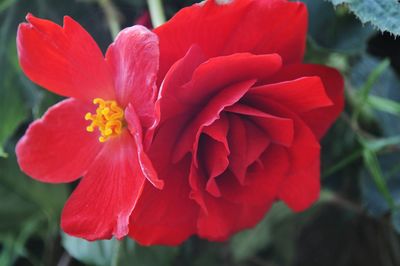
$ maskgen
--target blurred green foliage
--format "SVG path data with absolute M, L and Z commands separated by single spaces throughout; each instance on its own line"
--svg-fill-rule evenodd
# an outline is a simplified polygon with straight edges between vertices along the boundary
M 320 201 L 307 211 L 299 214 L 293 213 L 282 203 L 276 204 L 265 218 L 255 228 L 241 232 L 225 243 L 210 243 L 193 237 L 179 247 L 142 247 L 129 239 L 122 241 L 113 240 L 89 242 L 62 234 L 59 228 L 60 213 L 65 202 L 74 185 L 49 185 L 33 181 L 18 170 L 14 149 L 16 142 L 23 134 L 28 124 L 43 114 L 47 109 L 61 98 L 37 87 L 24 76 L 18 65 L 15 43 L 17 28 L 28 12 L 61 23 L 63 15 L 70 15 L 85 27 L 94 37 L 104 51 L 118 28 L 131 25 L 147 9 L 145 0 L 75 0 L 34 0 L 28 1 L 0 0 L 0 240 L 0 265 L 144 265 L 185 265 L 290 266 L 400 266 L 400 166 L 400 67 L 400 41 L 380 35 L 373 27 L 362 24 L 351 12 L 355 13 L 365 22 L 369 21 L 376 27 L 398 34 L 400 12 L 397 2 L 389 0 L 380 1 L 382 10 L 362 7 L 377 4 L 377 0 L 331 1 L 335 4 L 344 3 L 336 8 L 326 1 L 304 0 L 310 12 L 308 47 L 306 61 L 334 66 L 344 74 L 346 81 L 346 110 L 323 141 L 323 190 Z M 170 17 L 179 9 L 196 1 L 164 1 L 166 16 Z M 392 5 L 392 9 L 380 16 L 386 5 Z M 391 42 L 391 49 L 386 49 L 387 42 Z

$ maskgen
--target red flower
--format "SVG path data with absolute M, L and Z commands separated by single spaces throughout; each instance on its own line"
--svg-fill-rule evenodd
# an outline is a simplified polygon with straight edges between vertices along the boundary
M 320 148 L 319 141 L 343 108 L 343 82 L 340 74 L 335 70 L 327 67 L 302 63 L 305 46 L 307 19 L 305 4 L 280 0 L 234 0 L 226 4 L 218 4 L 213 0 L 209 0 L 182 10 L 163 26 L 154 30 L 160 41 L 160 64 L 159 81 L 162 85 L 157 103 L 159 123 L 149 155 L 159 175 L 166 182 L 162 192 L 147 184 L 131 218 L 129 234 L 143 244 L 178 244 L 191 235 L 196 234 L 203 238 L 219 241 L 242 229 L 254 226 L 276 200 L 282 200 L 295 211 L 300 211 L 310 206 L 319 197 L 320 185 Z
M 80 25 L 69 17 L 64 17 L 64 27 L 28 14 L 26 23 L 21 24 L 18 30 L 17 43 L 20 65 L 27 76 L 34 82 L 59 95 L 71 97 L 50 108 L 43 117 L 31 124 L 25 135 L 19 142 L 16 149 L 19 165 L 24 172 L 37 180 L 54 183 L 71 182 L 83 176 L 82 180 L 65 205 L 62 215 L 62 229 L 69 234 L 91 240 L 115 236 L 119 239 L 128 233 L 129 218 L 141 194 L 146 178 L 157 188 L 163 187 L 163 181 L 159 180 L 145 152 L 149 137 L 144 137 L 155 122 L 154 113 L 154 103 L 156 92 L 155 82 L 158 69 L 158 40 L 156 35 L 141 26 L 130 27 L 120 32 L 115 41 L 108 49 L 105 58 L 92 38 Z

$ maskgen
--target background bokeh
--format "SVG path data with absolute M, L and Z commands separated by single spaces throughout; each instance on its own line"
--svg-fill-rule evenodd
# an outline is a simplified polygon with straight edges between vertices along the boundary
M 60 265 L 107 265 L 170 266 L 175 265 L 300 266 L 400 266 L 400 53 L 400 39 L 394 37 L 394 33 L 380 33 L 373 25 L 361 23 L 350 11 L 357 12 L 353 5 L 340 5 L 335 8 L 328 2 L 317 0 L 306 0 L 310 15 L 308 46 L 305 61 L 324 64 L 336 67 L 344 74 L 346 81 L 346 109 L 323 141 L 322 193 L 320 201 L 306 212 L 296 214 L 280 203 L 276 204 L 262 222 L 253 229 L 241 232 L 225 243 L 212 243 L 193 237 L 178 247 L 141 247 L 132 240 L 88 242 L 65 235 L 59 229 L 60 213 L 64 203 L 76 184 L 49 185 L 34 181 L 19 171 L 14 150 L 16 143 L 32 120 L 40 117 L 47 108 L 61 99 L 30 82 L 24 75 L 18 65 L 15 40 L 18 25 L 28 12 L 61 23 L 63 15 L 70 15 L 87 29 L 104 51 L 112 41 L 112 36 L 119 26 L 126 27 L 138 22 L 149 24 L 146 14 L 147 6 L 144 0 L 0 0 L 0 265 Z M 168 18 L 181 8 L 196 1 L 169 0 L 164 2 L 165 11 Z M 400 10 L 400 8 L 374 22 L 379 26 Z M 332 0 L 337 3 L 346 1 Z

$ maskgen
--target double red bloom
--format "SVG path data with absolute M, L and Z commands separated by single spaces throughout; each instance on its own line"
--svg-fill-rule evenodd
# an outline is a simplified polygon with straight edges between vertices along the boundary
M 299 211 L 308 207 L 319 197 L 320 149 L 318 142 L 343 108 L 343 80 L 336 70 L 322 66 L 302 64 L 306 37 L 307 13 L 304 4 L 277 0 L 235 0 L 221 6 L 209 0 L 184 9 L 168 22 L 154 31 L 159 40 L 159 47 L 155 35 L 141 27 L 136 26 L 122 31 L 108 51 L 105 60 L 91 38 L 71 19 L 65 18 L 64 29 L 48 21 L 28 17 L 29 24 L 21 24 L 18 36 L 18 48 L 21 65 L 28 76 L 35 82 L 52 91 L 72 98 L 52 107 L 41 120 L 34 122 L 18 145 L 17 152 L 21 168 L 34 178 L 48 182 L 67 182 L 84 176 L 63 210 L 62 227 L 67 233 L 89 239 L 129 235 L 143 244 L 178 244 L 193 234 L 212 240 L 223 240 L 233 233 L 256 224 L 276 200 L 283 200 L 294 210 Z M 155 77 L 157 70 L 159 91 L 156 99 Z M 94 98 L 100 105 L 97 109 L 91 102 Z M 158 47 L 160 51 L 158 71 Z

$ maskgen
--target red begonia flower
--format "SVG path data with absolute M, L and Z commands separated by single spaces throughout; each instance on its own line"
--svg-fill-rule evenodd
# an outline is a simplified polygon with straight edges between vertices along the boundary
M 162 188 L 164 182 L 158 179 L 153 167 L 145 151 L 149 141 L 149 133 L 155 122 L 154 105 L 157 92 L 156 83 L 159 56 L 158 39 L 156 35 L 142 26 L 135 26 L 122 30 L 108 49 L 105 58 L 94 40 L 79 24 L 69 17 L 65 17 L 63 27 L 50 21 L 37 18 L 29 14 L 27 18 L 28 23 L 22 23 L 18 28 L 17 45 L 20 64 L 26 75 L 35 83 L 53 92 L 70 98 L 62 101 L 49 109 L 42 118 L 32 123 L 24 136 L 19 142 L 16 149 L 19 165 L 24 172 L 37 180 L 54 183 L 71 182 L 83 176 L 78 186 L 72 194 L 65 206 L 62 215 L 61 226 L 66 233 L 90 240 L 114 237 L 120 238 L 128 234 L 129 218 L 142 192 L 146 179 L 155 187 Z
M 154 30 L 160 40 L 160 70 L 157 81 L 161 86 L 157 103 L 158 125 L 148 154 L 160 178 L 165 181 L 165 188 L 159 191 L 147 183 L 131 217 L 129 235 L 143 244 L 160 244 L 177 245 L 193 234 L 212 240 L 221 241 L 239 230 L 253 226 L 260 220 L 275 201 L 282 200 L 295 211 L 304 210 L 319 198 L 320 186 L 320 149 L 319 140 L 338 116 L 343 107 L 343 79 L 335 69 L 317 65 L 303 64 L 307 23 L 307 13 L 305 4 L 283 0 L 233 0 L 225 4 L 219 4 L 214 0 L 208 0 L 180 11 L 169 22 Z

